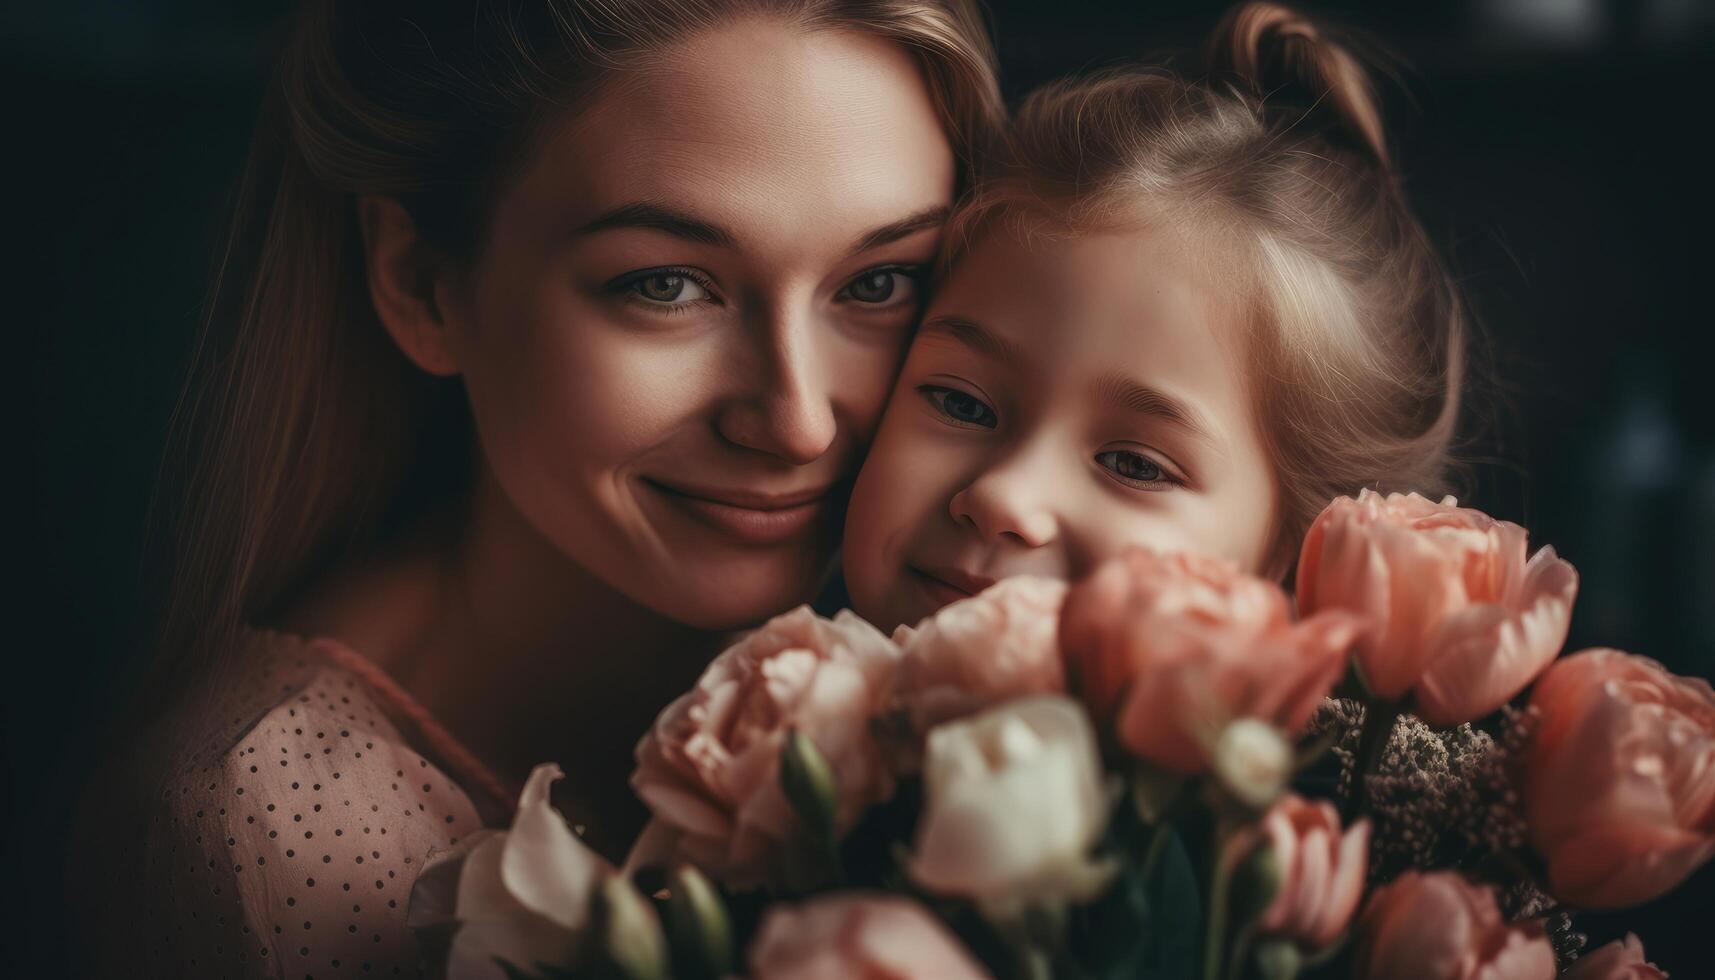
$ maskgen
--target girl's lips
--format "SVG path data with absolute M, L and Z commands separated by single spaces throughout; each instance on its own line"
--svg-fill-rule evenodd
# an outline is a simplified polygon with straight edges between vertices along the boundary
M 679 510 L 699 523 L 743 543 L 763 545 L 780 543 L 792 539 L 817 522 L 827 511 L 832 500 L 831 487 L 778 495 L 760 494 L 748 491 L 711 490 L 674 487 L 646 479 L 648 485 Z
M 970 575 L 955 569 L 928 569 L 908 564 L 907 569 L 921 588 L 935 599 L 940 606 L 976 595 L 994 583 L 993 579 Z

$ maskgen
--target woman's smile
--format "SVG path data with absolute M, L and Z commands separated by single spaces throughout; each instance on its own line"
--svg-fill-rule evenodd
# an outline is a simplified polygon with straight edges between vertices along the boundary
M 693 520 L 739 542 L 754 545 L 769 545 L 787 542 L 817 527 L 825 527 L 837 497 L 831 484 L 800 490 L 771 493 L 746 489 L 705 487 L 644 478 L 640 481 L 656 496 Z

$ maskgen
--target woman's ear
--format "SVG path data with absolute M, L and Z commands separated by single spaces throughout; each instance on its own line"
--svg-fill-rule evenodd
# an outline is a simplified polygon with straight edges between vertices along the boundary
M 413 363 L 430 374 L 444 377 L 458 374 L 461 370 L 449 343 L 448 325 L 436 300 L 436 277 L 442 272 L 431 248 L 423 241 L 407 211 L 396 199 L 366 195 L 357 200 L 370 296 L 379 319 L 396 344 Z

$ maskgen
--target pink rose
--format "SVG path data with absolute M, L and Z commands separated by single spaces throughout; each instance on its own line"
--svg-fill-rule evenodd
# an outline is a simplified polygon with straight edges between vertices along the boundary
M 1348 614 L 1330 611 L 1294 624 L 1284 592 L 1274 583 L 1239 572 L 1235 566 L 1215 559 L 1132 549 L 1109 561 L 1069 591 L 1062 614 L 1060 639 L 1074 687 L 1100 725 L 1111 726 L 1122 747 L 1167 769 L 1189 775 L 1208 768 L 1213 746 L 1229 723 L 1240 718 L 1258 718 L 1295 735 L 1344 670 L 1359 622 Z
M 1450 870 L 1424 873 L 1411 869 L 1391 883 L 1376 890 L 1359 921 L 1353 975 L 1361 980 L 1531 980 L 1552 980 L 1556 971 L 1555 957 L 1541 922 L 1534 920 L 1509 923 L 1502 918 L 1492 887 L 1475 885 Z
M 1541 715 L 1518 768 L 1528 840 L 1548 862 L 1550 891 L 1564 902 L 1589 908 L 1617 908 L 1647 901 L 1674 888 L 1715 851 L 1715 693 L 1706 680 L 1676 677 L 1652 660 L 1607 649 L 1591 649 L 1564 658 L 1552 665 L 1533 689 L 1530 703 Z
M 1624 940 L 1616 940 L 1580 957 L 1564 974 L 1562 980 L 1666 980 L 1668 974 L 1645 960 L 1643 946 L 1635 935 L 1629 933 Z
M 948 930 L 922 907 L 905 898 L 881 894 L 838 893 L 795 906 L 776 905 L 765 915 L 748 956 L 752 980 L 979 980 L 988 976 Z
M 870 733 L 870 718 L 879 710 L 898 660 L 898 650 L 885 636 L 848 611 L 829 621 L 801 607 L 772 620 L 714 659 L 693 689 L 668 706 L 639 745 L 632 785 L 655 815 L 627 866 L 669 859 L 689 861 L 733 888 L 750 888 L 782 881 L 784 846 L 798 837 L 802 829 L 779 784 L 779 758 L 788 730 L 797 729 L 825 756 L 837 780 L 836 833 L 847 833 L 866 808 L 891 796 L 892 778 Z
M 1295 795 L 1286 795 L 1273 805 L 1260 824 L 1261 841 L 1272 849 L 1281 880 L 1277 892 L 1256 922 L 1258 933 L 1292 938 L 1308 951 L 1320 950 L 1333 942 L 1348 925 L 1364 893 L 1370 832 L 1369 822 L 1360 820 L 1342 834 L 1339 816 L 1327 801 L 1311 802 Z
M 1058 639 L 1059 612 L 1067 590 L 1063 582 L 1026 576 L 1005 579 L 977 595 L 948 605 L 897 638 L 902 639 L 903 653 L 891 701 L 905 712 L 912 731 L 919 739 L 937 724 L 976 713 L 992 705 L 1027 695 L 1064 693 L 1065 680 Z
M 1489 714 L 1524 689 L 1559 652 L 1566 636 L 1577 585 L 1576 571 L 1546 546 L 1526 561 L 1527 531 L 1518 525 L 1495 520 L 1477 510 L 1457 507 L 1451 496 L 1438 505 L 1416 494 L 1386 496 L 1364 489 L 1357 498 L 1337 498 L 1314 522 L 1304 542 L 1297 574 L 1298 604 L 1303 614 L 1338 608 L 1365 615 L 1371 621 L 1355 652 L 1369 690 L 1390 701 L 1409 701 L 1408 708 L 1432 725 L 1453 725 Z

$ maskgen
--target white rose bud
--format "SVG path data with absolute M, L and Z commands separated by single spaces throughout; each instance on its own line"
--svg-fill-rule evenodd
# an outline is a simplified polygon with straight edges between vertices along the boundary
M 926 801 L 908 874 L 921 885 L 939 893 L 970 898 L 994 921 L 1014 921 L 1027 906 L 1088 901 L 1096 896 L 1111 878 L 1112 866 L 1092 859 L 1090 852 L 1107 824 L 1109 804 L 1092 726 L 1081 706 L 1063 696 L 1045 695 L 1013 701 L 930 731 L 924 773 Z
M 1242 718 L 1228 724 L 1218 737 L 1213 756 L 1213 769 L 1221 784 L 1241 803 L 1259 810 L 1267 808 L 1282 792 L 1292 771 L 1293 760 L 1291 747 L 1273 726 L 1254 718 Z

